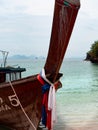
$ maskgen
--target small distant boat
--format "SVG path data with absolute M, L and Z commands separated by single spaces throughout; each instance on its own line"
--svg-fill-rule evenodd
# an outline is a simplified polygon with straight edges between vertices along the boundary
M 41 82 L 37 79 L 38 74 L 26 77 L 27 78 L 22 78 L 21 75 L 22 72 L 25 71 L 25 68 L 15 68 L 9 67 L 4 68 L 0 67 L 0 124 L 1 124 L 15 130 L 31 130 L 29 129 L 35 130 L 38 128 L 40 120 L 41 120 L 42 108 L 42 101 L 43 97 L 42 90 L 42 86 Z M 54 16 L 53 21 L 52 31 L 51 35 L 49 51 L 48 54 L 44 68 L 46 77 L 48 80 L 54 84 L 56 82 L 60 82 L 60 79 L 61 75 L 59 72 L 61 65 L 63 61 L 64 55 L 66 51 L 69 41 L 74 25 L 76 18 L 80 5 L 80 1 L 78 0 L 55 0 Z

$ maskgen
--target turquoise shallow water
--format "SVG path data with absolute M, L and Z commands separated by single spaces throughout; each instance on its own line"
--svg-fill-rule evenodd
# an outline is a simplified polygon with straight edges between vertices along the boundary
M 62 77 L 63 88 L 58 91 L 57 95 L 58 114 L 60 118 L 61 120 L 62 123 L 62 120 L 64 125 L 75 126 L 81 126 L 91 124 L 92 121 L 95 125 L 98 121 L 98 66 L 86 61 L 84 61 L 81 59 L 69 59 L 64 61 L 61 71 L 64 73 L 63 79 Z
M 98 120 L 98 65 L 93 64 L 82 59 L 65 59 L 62 65 L 60 72 L 64 73 L 63 74 L 63 76 L 61 79 L 63 86 L 57 93 L 56 95 L 57 103 L 57 122 L 56 126 L 59 130 L 60 126 L 64 126 L 63 127 L 67 126 L 71 127 L 84 126 L 91 124 L 92 121 L 94 123 L 92 124 L 97 124 Z M 10 61 L 7 63 L 13 65 L 18 64 L 22 67 L 26 67 L 27 69 L 27 71 L 23 73 L 23 77 L 37 73 L 39 73 L 42 68 L 44 65 L 45 61 L 43 60 L 21 60 L 23 61 L 17 60 L 19 61 Z

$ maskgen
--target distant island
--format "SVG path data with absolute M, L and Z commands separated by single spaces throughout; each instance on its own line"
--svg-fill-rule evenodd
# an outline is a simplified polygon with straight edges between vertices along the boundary
M 9 56 L 8 60 L 9 59 L 45 59 L 45 57 L 43 56 L 35 56 L 33 55 L 29 56 L 17 54 L 18 55 Z
M 87 52 L 86 59 L 84 60 L 88 60 L 92 62 L 93 63 L 98 63 L 98 41 L 95 41 L 92 45 L 90 51 Z

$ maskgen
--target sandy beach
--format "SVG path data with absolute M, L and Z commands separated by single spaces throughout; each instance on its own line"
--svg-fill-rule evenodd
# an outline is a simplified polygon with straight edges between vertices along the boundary
M 60 128 L 55 127 L 54 130 L 98 130 L 98 126 L 87 126 L 83 127 L 77 127 L 73 128 L 69 127 L 58 127 Z M 49 130 L 47 129 L 43 128 L 45 129 L 37 129 L 40 130 Z
M 98 124 L 94 125 L 92 124 L 94 123 L 83 126 L 70 126 L 72 127 L 66 126 L 55 126 L 53 130 L 98 130 Z M 38 130 L 49 130 L 46 128 L 42 128 L 44 129 L 38 128 Z
M 65 124 L 65 122 L 66 121 L 59 118 L 58 122 L 55 124 L 53 130 L 98 130 L 98 118 L 96 117 L 97 118 L 94 117 L 93 119 L 85 120 L 85 116 L 84 118 L 84 122 L 79 120 L 78 121 L 74 120 L 68 123 L 67 120 Z M 46 128 L 38 128 L 38 130 L 49 130 Z

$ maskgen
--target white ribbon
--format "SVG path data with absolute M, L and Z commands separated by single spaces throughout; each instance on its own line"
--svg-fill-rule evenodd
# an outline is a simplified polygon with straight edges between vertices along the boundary
M 52 125 L 53 127 L 53 125 L 56 121 L 56 102 L 55 89 L 53 85 L 51 85 L 49 90 L 48 103 L 48 110 L 51 110 L 52 114 L 52 121 L 51 119 L 52 123 L 51 121 Z
M 41 76 L 45 81 L 51 85 L 53 85 L 53 83 L 46 78 L 44 67 L 41 72 Z

